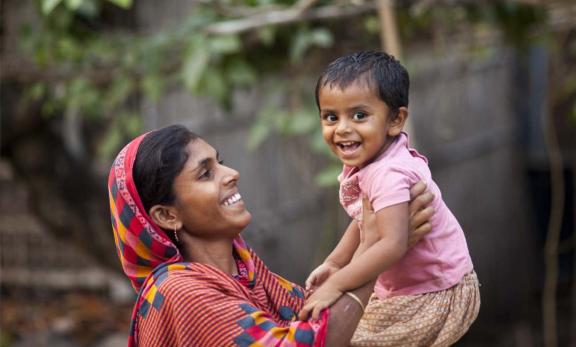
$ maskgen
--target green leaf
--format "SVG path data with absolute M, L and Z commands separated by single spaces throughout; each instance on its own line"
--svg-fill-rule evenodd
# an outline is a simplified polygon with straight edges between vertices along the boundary
M 66 0 L 66 7 L 71 10 L 74 11 L 78 10 L 82 4 L 83 2 L 83 0 Z
M 275 120 L 275 109 L 272 105 L 268 105 L 260 111 L 254 124 L 251 128 L 247 146 L 249 150 L 253 150 L 263 143 L 266 139 L 272 132 L 274 128 L 273 123 Z
M 341 165 L 336 164 L 332 164 L 326 168 L 321 171 L 314 179 L 316 183 L 320 186 L 325 187 L 332 186 L 336 186 L 338 183 L 337 176 L 341 173 L 342 169 Z
M 213 68 L 208 67 L 205 72 L 200 83 L 199 84 L 202 88 L 202 90 L 197 92 L 209 95 L 214 98 L 221 103 L 225 103 L 227 100 L 229 90 L 227 84 L 223 75 L 220 70 Z
M 210 56 L 206 49 L 202 45 L 203 41 L 199 38 L 193 40 L 188 50 L 188 54 L 185 58 L 182 74 L 184 85 L 192 92 L 196 91 L 205 69 L 208 65 Z
M 42 13 L 46 15 L 51 13 L 61 2 L 63 0 L 42 0 Z
M 271 46 L 274 42 L 276 35 L 276 28 L 272 26 L 268 26 L 260 29 L 258 29 L 257 34 L 258 37 L 261 42 L 266 46 Z
M 226 74 L 230 82 L 235 85 L 240 86 L 245 86 L 253 84 L 257 81 L 257 76 L 256 72 L 252 66 L 247 63 L 241 59 L 237 58 L 232 60 L 227 64 L 226 69 Z
M 247 146 L 249 150 L 255 150 L 258 146 L 262 144 L 271 133 L 271 129 L 269 125 L 262 121 L 258 121 L 250 128 L 250 132 L 249 136 Z
M 112 81 L 112 86 L 107 89 L 106 93 L 106 97 L 103 103 L 108 111 L 110 111 L 124 103 L 127 98 L 130 94 L 133 88 L 132 81 L 124 76 L 117 76 L 117 78 Z
M 41 83 L 37 83 L 33 84 L 29 91 L 29 95 L 32 100 L 38 100 L 45 96 L 47 91 L 46 90 L 46 85 L 45 85 Z
M 150 74 L 145 76 L 142 82 L 142 87 L 147 98 L 153 101 L 157 101 L 162 93 L 163 85 L 162 80 L 159 76 Z
M 300 30 L 294 36 L 290 50 L 290 60 L 292 63 L 296 63 L 301 60 L 302 57 L 309 44 L 309 32 Z
M 331 33 L 325 29 L 321 28 L 310 31 L 305 29 L 303 29 L 297 32 L 294 37 L 290 51 L 290 59 L 292 63 L 296 63 L 300 61 L 304 55 L 305 51 L 310 47 L 314 45 L 321 47 L 327 47 L 333 45 L 333 39 Z
M 120 129 L 120 128 L 116 123 L 109 127 L 104 136 L 98 147 L 98 154 L 100 158 L 108 159 L 114 155 L 117 151 L 121 144 L 122 139 L 122 135 Z
M 320 47 L 325 47 L 323 48 L 330 47 L 333 43 L 333 39 L 332 35 L 328 30 L 323 28 L 320 28 L 313 31 L 311 37 L 311 43 L 312 43 Z
M 132 137 L 136 136 L 141 133 L 142 129 L 142 119 L 139 114 L 135 113 L 128 113 L 125 115 L 124 126 L 128 135 Z
M 310 137 L 310 146 L 313 152 L 316 153 L 335 158 L 334 154 L 332 153 L 330 149 L 325 142 L 322 135 L 322 131 L 320 127 L 320 126 L 316 128 Z
M 228 54 L 238 52 L 242 47 L 240 39 L 235 35 L 219 35 L 211 38 L 208 43 L 210 52 L 224 54 Z
M 300 109 L 288 116 L 288 122 L 287 132 L 288 134 L 297 135 L 307 134 L 316 128 L 320 126 L 318 120 L 316 113 L 310 110 L 306 109 Z
M 115 4 L 115 5 L 124 9 L 127 9 L 131 7 L 132 5 L 132 0 L 106 0 L 109 1 L 111 3 Z
M 380 21 L 378 17 L 379 16 L 369 16 L 365 19 L 364 23 L 364 27 L 367 32 L 371 34 L 379 34 L 380 30 Z

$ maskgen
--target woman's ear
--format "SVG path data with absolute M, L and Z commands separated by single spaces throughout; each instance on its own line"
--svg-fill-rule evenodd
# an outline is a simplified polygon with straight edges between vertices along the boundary
M 160 227 L 167 230 L 177 230 L 182 227 L 182 223 L 180 219 L 176 209 L 172 206 L 162 205 L 155 205 L 150 208 L 149 214 L 154 223 L 155 223 Z
M 390 121 L 390 124 L 388 130 L 388 135 L 391 136 L 399 136 L 402 131 L 408 117 L 408 111 L 407 107 L 399 107 L 397 113 L 396 117 Z

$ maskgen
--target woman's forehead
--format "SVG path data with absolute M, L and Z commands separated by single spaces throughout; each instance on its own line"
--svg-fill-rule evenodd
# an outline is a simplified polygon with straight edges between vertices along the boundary
M 216 158 L 218 155 L 218 153 L 214 147 L 213 147 L 205 141 L 201 139 L 196 139 L 195 141 L 191 141 L 186 147 L 186 150 L 188 154 L 188 164 L 192 163 L 193 165 L 205 159 Z

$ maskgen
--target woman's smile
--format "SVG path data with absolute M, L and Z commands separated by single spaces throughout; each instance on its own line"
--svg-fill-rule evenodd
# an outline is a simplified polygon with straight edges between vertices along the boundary
M 176 177 L 174 186 L 177 204 L 186 230 L 193 234 L 200 234 L 215 237 L 219 235 L 227 237 L 236 235 L 251 222 L 251 215 L 247 210 L 241 195 L 238 190 L 239 173 L 235 170 L 226 166 L 219 160 L 217 151 L 205 141 L 198 139 L 188 145 L 189 158 L 181 174 Z
M 241 195 L 239 194 L 241 193 L 236 192 L 227 198 L 226 197 L 222 203 L 223 207 L 234 209 L 245 209 L 245 205 Z

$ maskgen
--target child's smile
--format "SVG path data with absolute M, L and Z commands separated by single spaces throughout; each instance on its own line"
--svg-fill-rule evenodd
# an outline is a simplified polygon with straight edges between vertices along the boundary
M 360 147 L 360 143 L 359 142 L 351 141 L 346 141 L 338 143 L 337 144 L 337 145 L 340 149 L 343 152 L 347 154 L 353 153 L 354 151 Z
M 402 129 L 403 122 L 398 126 L 395 121 L 390 120 L 392 116 L 390 110 L 386 104 L 367 83 L 357 81 L 342 89 L 336 86 L 326 85 L 319 90 L 319 101 L 321 122 L 323 138 L 335 155 L 346 165 L 361 168 L 369 163 L 386 149 L 395 136 L 399 134 Z

